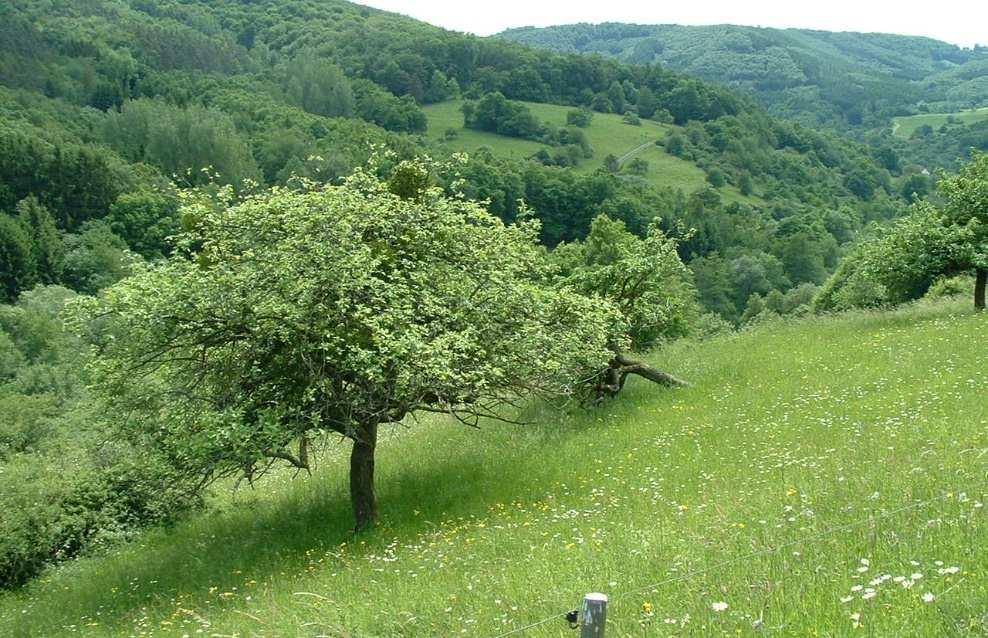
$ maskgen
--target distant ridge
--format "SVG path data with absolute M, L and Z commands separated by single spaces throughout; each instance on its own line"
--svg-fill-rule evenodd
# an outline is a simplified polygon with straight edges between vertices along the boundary
M 773 114 L 815 125 L 876 128 L 887 125 L 893 116 L 912 115 L 925 109 L 941 112 L 959 111 L 988 104 L 988 47 L 968 49 L 923 36 L 723 25 L 697 26 L 608 23 L 594 24 L 583 23 L 542 28 L 526 27 L 509 30 L 494 36 L 562 52 L 595 53 L 634 63 L 661 63 L 673 69 L 749 92 L 757 96 Z

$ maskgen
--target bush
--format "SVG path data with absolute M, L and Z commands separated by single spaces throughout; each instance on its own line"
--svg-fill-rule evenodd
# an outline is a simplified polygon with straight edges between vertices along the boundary
M 647 161 L 640 158 L 634 158 L 627 163 L 624 170 L 630 174 L 642 176 L 648 173 L 649 165 Z
M 593 111 L 582 106 L 581 108 L 568 111 L 567 113 L 566 120 L 567 125 L 585 128 L 590 125 L 593 117 Z
M 75 557 L 82 553 L 126 538 L 142 527 L 171 520 L 179 512 L 200 503 L 190 485 L 157 461 L 111 445 L 101 448 L 101 456 L 112 460 L 104 464 L 91 454 L 65 449 L 59 454 L 41 461 L 36 455 L 18 455 L 2 466 L 5 490 L 0 493 L 0 510 L 5 514 L 0 520 L 0 588 L 18 587 L 38 574 L 47 564 Z
M 933 299 L 957 296 L 962 295 L 969 295 L 975 284 L 974 278 L 969 275 L 959 275 L 951 277 L 941 277 L 934 282 L 924 297 Z
M 706 313 L 697 318 L 694 330 L 694 334 L 701 339 L 708 338 L 724 334 L 729 334 L 734 332 L 734 327 L 730 322 L 715 313 Z

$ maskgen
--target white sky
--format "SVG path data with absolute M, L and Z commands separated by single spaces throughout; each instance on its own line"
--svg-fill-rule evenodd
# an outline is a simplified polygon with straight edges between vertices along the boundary
M 836 31 L 878 32 L 928 36 L 967 47 L 977 44 L 988 45 L 988 0 L 978 0 L 778 0 L 596 0 L 589 2 L 558 0 L 485 0 L 481 2 L 465 0 L 356 0 L 363 4 L 408 15 L 445 28 L 485 35 L 496 33 L 510 27 L 559 25 L 580 22 L 630 22 L 644 24 L 734 24 L 776 27 L 797 27 Z

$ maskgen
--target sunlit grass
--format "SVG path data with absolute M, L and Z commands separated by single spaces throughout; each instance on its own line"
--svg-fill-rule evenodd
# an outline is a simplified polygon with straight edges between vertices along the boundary
M 984 635 L 988 628 L 988 522 L 983 505 L 988 495 L 988 372 L 983 345 L 988 316 L 968 313 L 966 300 L 899 310 L 779 323 L 701 343 L 679 342 L 652 355 L 654 363 L 693 382 L 689 389 L 670 391 L 634 382 L 622 398 L 592 412 L 561 414 L 542 406 L 530 410 L 531 427 L 488 423 L 479 432 L 436 419 L 396 430 L 384 440 L 378 464 L 383 523 L 376 532 L 350 539 L 342 445 L 329 448 L 311 479 L 283 474 L 252 492 L 221 493 L 213 511 L 114 551 L 60 568 L 17 595 L 0 598 L 0 636 L 110 635 L 327 636 L 490 636 L 576 606 L 585 591 L 610 593 L 608 636 L 673 635 Z M 574 636 L 561 619 L 532 629 L 526 636 Z M 897 513 L 896 509 L 928 499 L 939 501 Z
M 640 127 L 624 123 L 620 115 L 595 113 L 590 126 L 583 130 L 595 152 L 593 157 L 582 161 L 574 170 L 581 173 L 593 172 L 603 166 L 604 158 L 611 154 L 620 158 L 638 149 L 631 157 L 638 157 L 649 162 L 649 170 L 642 178 L 656 186 L 676 188 L 691 193 L 706 186 L 706 173 L 693 163 L 667 153 L 653 142 L 664 139 L 668 131 L 679 127 L 642 119 Z M 443 144 L 451 150 L 470 153 L 485 146 L 498 156 L 516 159 L 528 158 L 546 146 L 532 141 L 463 128 L 462 102 L 451 101 L 423 107 L 428 119 L 428 137 Z M 561 127 L 566 125 L 566 115 L 573 107 L 548 104 L 524 102 L 526 106 L 542 121 Z M 759 199 L 744 196 L 735 187 L 727 186 L 719 189 L 724 200 L 758 203 Z M 445 141 L 444 134 L 449 129 L 455 129 L 458 137 Z
M 919 128 L 924 125 L 929 125 L 935 129 L 946 123 L 951 117 L 967 125 L 988 119 L 988 107 L 952 113 L 933 113 L 899 117 L 893 118 L 893 131 L 896 136 L 907 139 Z

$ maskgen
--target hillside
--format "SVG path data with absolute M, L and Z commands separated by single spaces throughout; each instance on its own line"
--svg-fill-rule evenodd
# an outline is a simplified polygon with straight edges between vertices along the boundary
M 893 134 L 900 138 L 907 139 L 913 136 L 921 127 L 929 127 L 933 129 L 938 129 L 946 124 L 959 123 L 966 125 L 974 124 L 988 120 L 988 107 L 975 109 L 953 113 L 928 113 L 910 116 L 896 117 L 893 121 Z
M 650 357 L 693 383 L 690 389 L 659 392 L 637 385 L 619 402 L 560 418 L 554 410 L 529 409 L 530 426 L 487 423 L 477 431 L 439 419 L 398 428 L 382 442 L 379 463 L 383 523 L 377 531 L 354 540 L 347 534 L 344 449 L 329 447 L 310 480 L 280 473 L 261 491 L 217 489 L 210 511 L 97 557 L 80 560 L 49 572 L 23 591 L 0 596 L 0 635 L 9 636 L 245 635 L 492 636 L 569 610 L 590 590 L 611 594 L 608 634 L 631 635 L 662 630 L 698 635 L 783 631 L 793 635 L 850 635 L 857 628 L 872 635 L 981 635 L 985 630 L 984 601 L 988 595 L 988 554 L 972 550 L 988 542 L 985 484 L 988 415 L 982 400 L 988 381 L 980 352 L 968 347 L 984 333 L 986 317 L 968 313 L 966 301 L 922 304 L 890 313 L 866 313 L 771 324 L 701 343 L 680 342 Z M 558 617 L 521 635 L 572 636 Z
M 596 53 L 634 63 L 660 62 L 672 69 L 753 93 L 776 115 L 816 125 L 877 128 L 885 126 L 891 117 L 915 113 L 920 106 L 931 111 L 952 111 L 984 105 L 988 99 L 988 49 L 965 49 L 929 38 L 870 33 L 843 33 L 794 29 L 779 29 L 724 25 L 710 26 L 646 25 L 607 23 L 598 25 L 580 24 L 538 28 L 528 27 L 503 31 L 498 37 L 563 52 Z
M 636 125 L 626 124 L 619 114 L 596 114 L 584 132 L 594 152 L 593 157 L 581 161 L 573 168 L 576 172 L 585 174 L 604 168 L 604 159 L 609 155 L 616 157 L 623 166 L 634 157 L 649 162 L 646 172 L 638 177 L 659 188 L 679 189 L 690 195 L 708 186 L 707 173 L 693 162 L 673 155 L 657 144 L 671 134 L 685 132 L 682 127 L 645 120 Z M 473 153 L 482 148 L 490 148 L 497 156 L 515 159 L 528 159 L 546 147 L 538 142 L 463 127 L 462 102 L 452 101 L 423 107 L 428 123 L 427 137 L 451 152 Z M 525 106 L 537 117 L 548 124 L 560 127 L 565 126 L 567 113 L 572 107 L 525 102 Z M 765 204 L 759 198 L 742 195 L 736 187 L 727 184 L 719 190 L 725 201 L 753 204 Z M 456 130 L 456 137 L 447 140 L 446 131 Z
M 696 266 L 701 299 L 707 309 L 738 322 L 750 296 L 820 283 L 836 265 L 842 248 L 869 222 L 897 217 L 915 188 L 891 148 L 872 149 L 840 136 L 774 118 L 752 100 L 725 88 L 651 64 L 633 64 L 578 54 L 559 54 L 498 39 L 472 37 L 340 0 L 242 3 L 183 0 L 52 4 L 35 0 L 20 0 L 0 7 L 6 38 L 0 40 L 0 243 L 11 246 L 0 285 L 0 300 L 10 301 L 36 284 L 59 284 L 90 295 L 126 274 L 133 264 L 126 248 L 148 262 L 168 253 L 167 238 L 180 226 L 178 190 L 214 182 L 235 187 L 285 185 L 297 178 L 336 183 L 369 160 L 374 147 L 400 161 L 422 154 L 442 158 L 455 151 L 490 147 L 492 154 L 476 154 L 464 176 L 467 195 L 491 202 L 491 211 L 509 223 L 517 217 L 521 200 L 543 224 L 541 239 L 549 247 L 585 237 L 595 216 L 605 212 L 641 235 L 657 216 L 667 233 L 696 231 L 681 255 Z M 464 127 L 459 105 L 499 95 L 526 110 L 541 129 L 510 137 Z M 43 242 L 18 218 L 34 199 L 51 218 Z M 585 130 L 566 124 L 569 109 L 586 109 L 595 119 Z M 588 138 L 579 160 L 571 158 L 578 135 Z M 599 171 L 612 155 L 618 170 Z M 434 181 L 449 186 L 452 176 L 436 174 Z

